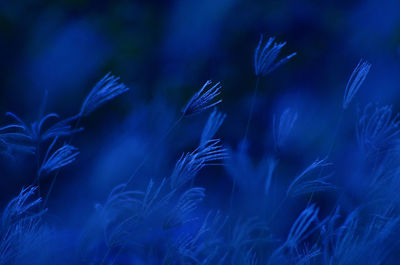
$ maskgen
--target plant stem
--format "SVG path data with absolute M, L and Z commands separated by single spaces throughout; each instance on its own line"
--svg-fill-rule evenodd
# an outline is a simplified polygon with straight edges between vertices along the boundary
M 255 103 L 257 95 L 258 89 L 259 89 L 260 77 L 258 76 L 257 75 L 255 88 L 254 90 L 251 101 L 250 109 L 248 117 L 244 135 L 243 139 L 243 143 L 246 144 L 249 130 L 252 117 L 254 110 Z M 233 206 L 233 202 L 236 183 L 236 179 L 234 178 L 233 180 L 231 192 L 230 196 L 229 211 L 230 213 L 231 211 Z
M 249 115 L 247 121 L 246 127 L 245 130 L 244 139 L 246 142 L 248 135 L 248 133 L 252 117 L 254 111 L 255 103 L 259 87 L 260 79 L 259 75 L 258 77 L 257 75 L 256 84 L 256 85 L 253 93 L 251 102 Z
M 129 178 L 124 189 L 128 186 L 139 171 L 144 165 L 153 153 L 155 148 L 159 146 L 171 132 L 180 122 L 183 118 L 185 116 L 181 115 L 167 131 L 153 147 L 152 146 L 150 150 L 147 154 L 136 168 L 132 174 Z

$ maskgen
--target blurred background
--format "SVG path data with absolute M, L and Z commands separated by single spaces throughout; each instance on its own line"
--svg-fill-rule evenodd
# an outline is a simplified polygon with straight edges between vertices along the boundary
M 273 185 L 285 185 L 317 158 L 325 157 L 333 142 L 334 146 L 330 159 L 339 165 L 335 169 L 335 183 L 345 187 L 346 204 L 350 207 L 357 202 L 357 190 L 353 188 L 362 180 L 351 177 L 356 160 L 355 122 L 358 108 L 369 102 L 393 105 L 395 111 L 399 111 L 400 83 L 400 23 L 399 4 L 398 0 L 320 1 L 294 0 L 270 1 L 208 0 L 199 1 L 179 0 L 147 1 L 42 0 L 4 1 L 0 1 L 0 113 L 12 112 L 31 124 L 37 119 L 47 90 L 46 113 L 55 112 L 65 118 L 79 111 L 82 102 L 95 83 L 109 71 L 118 76 L 131 90 L 102 107 L 81 123 L 85 130 L 75 136 L 72 143 L 80 149 L 79 159 L 61 171 L 48 204 L 49 212 L 56 221 L 69 220 L 72 225 L 77 225 L 88 216 L 75 213 L 91 212 L 96 202 L 103 202 L 113 186 L 126 181 L 155 143 L 160 139 L 179 116 L 183 104 L 209 79 L 222 82 L 222 102 L 217 109 L 228 115 L 218 135 L 230 150 L 237 150 L 243 137 L 256 80 L 253 65 L 253 55 L 261 34 L 276 36 L 278 41 L 287 41 L 281 55 L 298 52 L 292 60 L 261 80 L 257 96 L 246 149 L 256 172 L 259 162 L 273 153 L 272 117 L 289 107 L 297 111 L 299 116 L 286 148 L 280 153 L 279 178 Z M 195 149 L 208 115 L 202 114 L 182 121 L 160 145 L 134 179 L 134 183 L 141 187 L 144 177 L 168 177 L 181 153 Z M 0 169 L 0 201 L 2 206 L 24 186 L 29 185 L 35 177 L 35 162 L 32 156 L 17 154 L 13 157 L 1 156 Z M 224 167 L 212 167 L 202 171 L 195 182 L 207 188 L 206 206 L 228 210 L 233 178 Z M 334 134 L 340 114 L 344 90 L 349 76 L 361 57 L 373 64 L 371 71 L 352 104 L 345 114 L 336 138 Z M 246 194 L 246 190 L 239 185 L 235 191 L 237 207 L 251 215 L 259 211 L 255 195 Z M 321 204 L 335 200 L 336 193 L 319 198 Z M 5 115 L 0 118 L 0 124 L 6 124 L 9 120 Z M 45 188 L 51 179 L 41 179 L 42 184 Z M 253 181 L 249 173 L 248 182 Z

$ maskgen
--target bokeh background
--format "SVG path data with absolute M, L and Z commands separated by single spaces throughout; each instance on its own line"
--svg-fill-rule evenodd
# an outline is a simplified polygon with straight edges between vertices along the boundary
M 394 111 L 399 111 L 400 85 L 400 6 L 398 0 L 320 1 L 313 0 L 253 1 L 225 0 L 126 1 L 62 0 L 0 1 L 0 113 L 13 112 L 30 123 L 36 120 L 47 90 L 46 112 L 55 112 L 64 117 L 75 114 L 93 85 L 108 72 L 118 75 L 131 90 L 104 106 L 82 122 L 85 131 L 73 137 L 74 145 L 80 148 L 79 159 L 61 171 L 48 205 L 50 217 L 60 224 L 68 221 L 68 227 L 78 227 L 97 202 L 103 202 L 112 187 L 127 180 L 154 143 L 163 136 L 179 115 L 181 108 L 194 92 L 208 79 L 222 82 L 222 103 L 217 108 L 228 115 L 218 135 L 226 146 L 237 151 L 244 133 L 256 80 L 253 65 L 253 54 L 261 34 L 276 36 L 277 40 L 287 42 L 281 54 L 298 53 L 292 60 L 261 80 L 249 133 L 247 148 L 256 172 L 258 163 L 273 153 L 272 118 L 274 113 L 279 114 L 288 106 L 294 109 L 300 114 L 288 144 L 281 154 L 279 169 L 280 180 L 273 185 L 284 185 L 316 159 L 326 156 L 333 140 L 334 145 L 330 159 L 338 165 L 335 169 L 335 183 L 345 188 L 344 208 L 356 206 L 359 199 L 358 188 L 363 177 L 354 177 L 354 171 L 358 162 L 355 129 L 358 108 L 370 102 L 393 105 Z M 182 121 L 157 150 L 136 176 L 135 181 L 139 187 L 144 176 L 168 176 L 180 154 L 195 149 L 208 114 L 202 114 Z M 13 157 L 2 156 L 0 161 L 0 202 L 2 206 L 24 186 L 33 182 L 36 162 L 28 155 L 19 154 Z M 228 209 L 233 179 L 224 167 L 212 167 L 202 171 L 195 182 L 207 188 L 205 207 Z M 361 57 L 373 64 L 369 75 L 343 119 L 336 137 L 334 133 L 339 117 L 345 86 L 350 75 Z M 235 198 L 238 215 L 253 215 L 259 211 L 257 197 L 238 186 Z M 329 194 L 316 199 L 323 205 L 336 200 L 337 194 Z M 289 226 L 297 212 L 288 207 L 283 215 L 293 216 L 284 220 Z M 0 115 L 0 124 L 6 124 L 8 118 Z M 51 179 L 42 179 L 42 184 L 45 188 Z M 253 182 L 250 173 L 247 181 Z

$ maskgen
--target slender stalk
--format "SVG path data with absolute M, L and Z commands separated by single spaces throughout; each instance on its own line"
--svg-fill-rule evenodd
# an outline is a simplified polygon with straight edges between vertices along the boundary
M 230 198 L 229 208 L 229 212 L 230 214 L 233 208 L 233 203 L 234 195 L 236 184 L 236 177 L 235 179 L 234 177 L 231 191 Z
M 105 264 L 106 261 L 111 249 L 109 248 L 111 247 L 107 247 L 107 251 L 106 251 L 100 264 Z
M 248 135 L 248 133 L 252 117 L 254 111 L 255 103 L 259 87 L 260 79 L 260 78 L 261 77 L 257 76 L 255 89 L 254 90 L 252 97 L 250 109 L 249 115 L 247 121 L 246 127 L 245 130 L 244 139 L 246 142 Z
M 326 157 L 329 158 L 333 150 L 334 146 L 336 142 L 337 136 L 342 123 L 344 111 L 343 107 L 339 115 L 339 116 L 334 133 L 332 140 L 329 147 L 328 152 Z M 309 206 L 311 202 L 314 195 L 314 192 L 312 192 L 308 201 L 307 206 Z M 323 172 L 324 168 L 323 166 L 320 170 L 318 177 L 319 178 L 320 178 Z
M 44 201 L 42 205 L 43 210 L 47 204 L 49 198 L 54 188 L 55 183 L 59 174 L 61 169 L 58 169 L 53 178 L 50 184 L 49 189 L 47 193 Z M 75 130 L 79 125 L 81 120 L 81 116 L 80 115 L 74 127 Z M 74 135 L 71 135 L 70 140 L 69 138 L 68 144 L 70 144 L 72 142 Z M 70 119 L 74 119 L 78 116 L 74 116 Z
M 282 199 L 278 206 L 275 210 L 274 212 L 269 219 L 270 220 L 266 223 L 269 224 L 270 224 L 278 213 L 279 211 L 287 200 L 288 197 L 286 195 L 283 200 Z
M 332 152 L 336 142 L 337 137 L 340 127 L 341 127 L 344 113 L 344 109 L 342 109 L 339 115 L 339 116 L 334 133 L 333 138 L 328 150 L 327 156 L 329 157 L 331 153 Z
M 251 121 L 253 115 L 255 103 L 259 87 L 260 79 L 259 75 L 258 77 L 257 75 L 255 88 L 254 90 L 251 101 L 250 109 L 248 117 L 244 135 L 243 139 L 243 143 L 246 144 L 249 130 Z M 236 179 L 234 178 L 233 180 L 231 192 L 230 196 L 229 211 L 230 212 L 231 212 L 233 205 L 234 195 L 236 184 Z
M 37 172 L 37 177 L 35 180 L 34 185 L 37 185 L 38 187 L 38 196 L 41 197 L 40 179 L 39 172 L 41 166 L 40 161 L 40 141 L 38 137 L 36 145 L 36 155 L 35 153 L 36 158 Z M 48 90 L 45 90 L 43 100 L 39 110 L 38 117 L 38 121 L 40 121 L 44 115 L 44 112 L 46 108 L 48 97 Z M 41 133 L 39 132 L 38 132 L 39 134 Z
M 132 174 L 129 178 L 124 189 L 128 186 L 139 171 L 144 165 L 153 153 L 155 148 L 159 146 L 172 131 L 176 126 L 180 123 L 184 116 L 182 114 L 166 132 L 155 145 L 154 145 L 143 159 L 141 162 L 136 168 Z

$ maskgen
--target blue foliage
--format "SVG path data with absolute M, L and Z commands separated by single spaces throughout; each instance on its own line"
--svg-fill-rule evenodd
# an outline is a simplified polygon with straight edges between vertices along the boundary
M 397 3 L 359 3 L 323 4 L 299 2 L 276 3 L 228 0 L 203 2 L 182 0 L 171 1 L 167 4 L 150 1 L 124 1 L 98 2 L 93 10 L 90 1 L 59 1 L 46 6 L 39 0 L 22 5 L 14 1 L 0 5 L 1 49 L 5 50 L 0 81 L 5 90 L 0 90 L 0 109 L 6 113 L 0 129 L 0 265 L 16 264 L 227 265 L 303 265 L 398 264 L 400 257 L 400 117 L 398 107 L 399 61 L 394 51 L 399 44 L 395 29 L 396 19 L 371 15 L 377 10 L 393 15 L 398 8 Z M 256 44 L 259 31 L 267 31 L 283 37 L 298 53 L 285 53 L 286 42 L 262 35 Z M 371 64 L 362 58 L 343 87 L 352 59 L 363 56 L 375 64 L 369 77 Z M 206 81 L 194 94 L 191 89 L 205 78 L 218 79 L 222 82 Z M 121 79 L 110 72 L 94 83 L 106 68 L 121 74 Z M 361 107 L 357 113 L 349 106 L 359 99 Z M 82 52 L 95 43 L 99 44 L 83 57 Z M 342 5 L 350 9 L 343 12 Z

